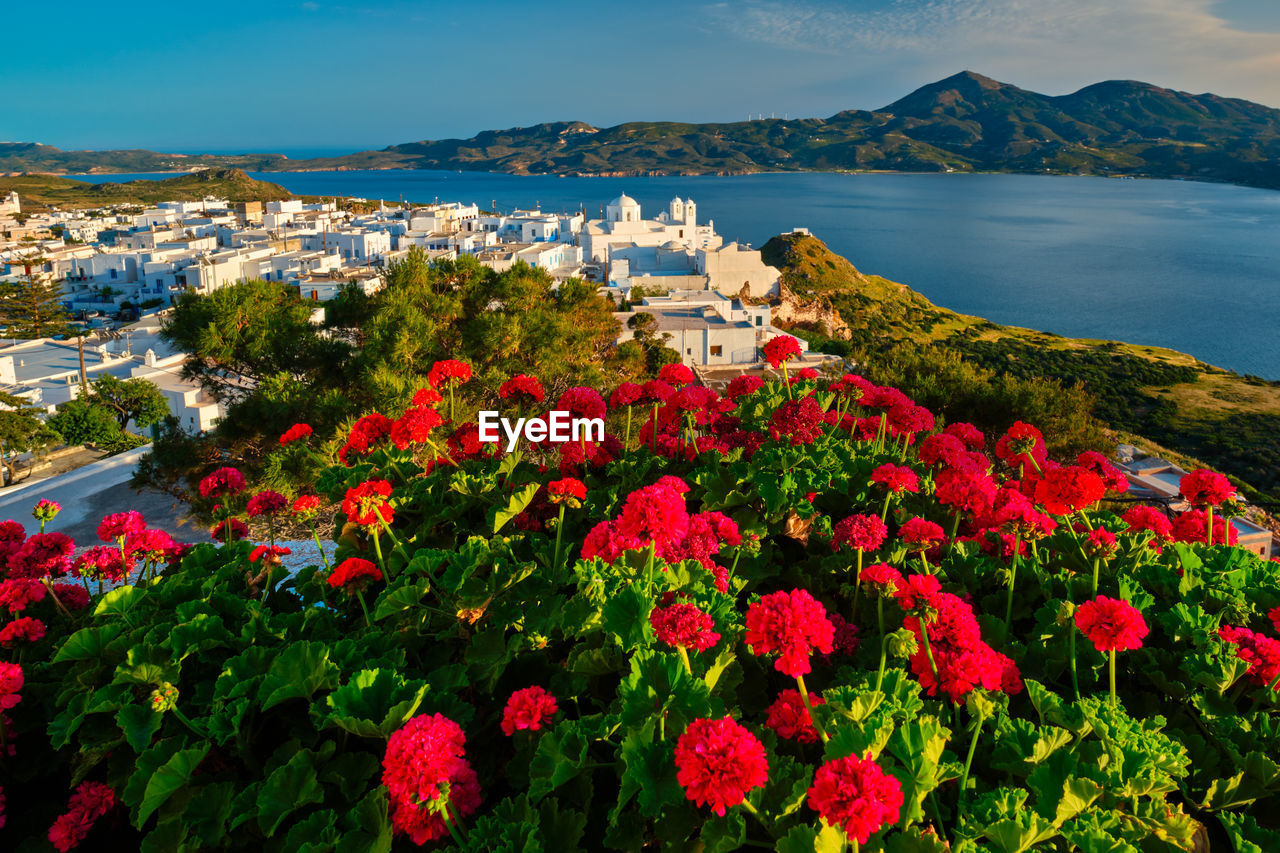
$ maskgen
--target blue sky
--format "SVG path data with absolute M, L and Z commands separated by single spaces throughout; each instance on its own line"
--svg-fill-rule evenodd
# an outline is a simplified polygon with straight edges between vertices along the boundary
M 526 0 L 476 2 L 240 2 L 37 3 L 13 0 L 4 18 L 12 58 L 0 72 L 5 105 L 0 114 L 0 141 L 38 141 L 64 148 L 144 147 L 162 150 L 356 149 L 573 118 L 603 126 L 629 120 L 733 121 L 754 113 L 825 117 L 843 109 L 880 107 L 926 83 L 966 68 L 1037 91 L 1058 95 L 1104 79 L 1138 79 L 1174 88 L 1246 98 L 1280 107 L 1280 3 L 1269 0 L 665 0 L 536 3 Z

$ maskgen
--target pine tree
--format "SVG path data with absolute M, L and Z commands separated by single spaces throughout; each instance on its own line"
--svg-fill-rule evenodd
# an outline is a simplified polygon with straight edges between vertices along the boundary
M 0 283 L 0 324 L 5 327 L 0 335 L 13 339 L 31 339 L 66 334 L 70 331 L 69 315 L 62 303 L 63 296 L 62 287 L 42 270 L 47 259 L 29 250 L 19 262 L 24 268 L 23 280 Z

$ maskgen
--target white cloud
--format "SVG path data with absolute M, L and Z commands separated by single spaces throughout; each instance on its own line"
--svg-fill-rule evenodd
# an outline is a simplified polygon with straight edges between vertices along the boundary
M 1028 88 L 1045 87 L 1059 91 L 1104 79 L 1124 77 L 1197 92 L 1208 91 L 1280 105 L 1280 33 L 1244 32 L 1214 13 L 1215 0 L 892 0 L 873 11 L 855 0 L 748 0 L 725 8 L 707 8 L 719 25 L 740 38 L 791 49 L 836 56 L 852 71 L 871 70 L 873 61 L 914 66 L 942 76 L 966 67 Z

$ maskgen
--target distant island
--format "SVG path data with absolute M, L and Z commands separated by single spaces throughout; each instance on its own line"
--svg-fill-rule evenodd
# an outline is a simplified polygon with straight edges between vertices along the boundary
M 766 119 L 729 123 L 632 122 L 602 129 L 576 120 L 483 132 L 469 139 L 426 140 L 335 157 L 295 160 L 279 154 L 211 155 L 164 154 L 146 150 L 68 151 L 34 143 L 0 143 L 0 173 L 43 172 L 53 174 L 188 171 L 211 167 L 266 171 L 382 169 L 436 169 L 589 176 L 740 174 L 774 171 L 1008 172 L 1195 179 L 1280 189 L 1280 110 L 1244 100 L 1209 94 L 1192 95 L 1136 81 L 1106 81 L 1063 96 L 1046 96 L 967 71 L 923 87 L 878 111 L 846 110 L 825 119 Z

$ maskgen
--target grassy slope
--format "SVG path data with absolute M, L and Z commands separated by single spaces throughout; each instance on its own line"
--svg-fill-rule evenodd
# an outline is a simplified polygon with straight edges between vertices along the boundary
M 953 351 L 985 367 L 1022 376 L 1047 376 L 1070 383 L 1080 379 L 1097 400 L 1096 414 L 1111 427 L 1141 444 L 1160 446 L 1187 460 L 1201 459 L 1271 496 L 1280 497 L 1280 385 L 1218 368 L 1174 350 L 1115 342 L 1066 338 L 1029 329 L 1000 325 L 939 307 L 906 286 L 858 271 L 849 261 L 831 252 L 819 239 L 802 235 L 786 235 L 772 239 L 761 249 L 766 262 L 783 270 L 783 283 L 800 301 L 820 300 L 836 309 L 851 327 L 853 349 L 871 354 L 896 341 L 930 344 Z
M 46 175 L 27 175 L 12 177 L 0 177 L 0 194 L 18 191 L 24 209 L 35 207 L 87 208 L 116 204 L 152 204 L 164 201 L 198 201 L 207 196 L 216 196 L 232 201 L 262 201 L 291 198 L 290 193 L 278 184 L 253 179 L 239 169 L 211 169 L 160 180 L 140 180 L 121 183 L 112 182 L 97 184 Z

